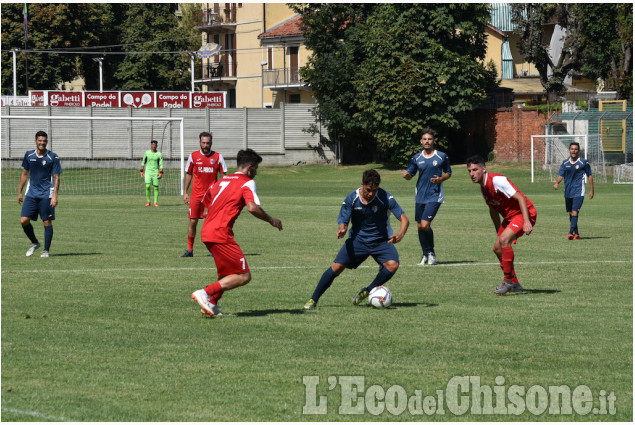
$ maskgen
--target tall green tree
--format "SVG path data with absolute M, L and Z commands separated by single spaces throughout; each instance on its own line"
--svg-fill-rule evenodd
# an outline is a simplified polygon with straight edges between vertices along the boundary
M 329 129 L 334 130 L 347 145 L 363 145 L 366 151 L 376 151 L 382 159 L 402 164 L 418 149 L 418 134 L 423 127 L 432 126 L 443 135 L 447 130 L 459 128 L 458 115 L 471 109 L 485 97 L 485 89 L 488 85 L 487 71 L 482 63 L 485 55 L 485 27 L 489 21 L 489 6 L 482 4 L 322 4 L 294 5 L 295 10 L 303 15 L 305 44 L 313 53 L 302 75 L 310 84 L 317 98 L 321 115 L 328 120 Z M 442 136 L 439 141 L 441 145 L 445 143 Z
M 28 32 L 27 49 L 35 50 L 77 48 L 94 45 L 102 40 L 107 40 L 112 29 L 114 18 L 109 4 L 80 4 L 72 3 L 64 4 L 34 3 L 28 5 Z M 47 53 L 20 53 L 17 62 L 17 81 L 19 94 L 26 94 L 29 89 L 53 89 L 65 81 L 70 81 L 84 74 L 86 62 L 76 55 Z M 2 87 L 5 92 L 13 87 L 13 70 L 11 49 L 24 49 L 24 24 L 23 15 L 24 3 L 0 5 L 2 28 Z M 28 70 L 29 88 L 26 87 L 26 65 L 25 58 L 28 59 Z
M 581 72 L 587 77 L 593 79 L 602 78 L 608 88 L 617 90 L 620 98 L 632 100 L 633 90 L 633 3 L 583 3 L 579 5 L 583 17 L 582 32 L 583 58 Z
M 128 53 L 122 61 L 115 73 L 118 88 L 128 90 L 148 90 L 152 89 L 179 90 L 189 89 L 191 85 L 190 80 L 190 60 L 188 54 L 160 53 L 165 52 L 188 51 L 197 50 L 200 46 L 200 34 L 194 36 L 190 29 L 180 25 L 175 14 L 177 4 L 159 3 L 130 3 L 126 9 L 121 34 L 121 42 L 126 45 L 123 50 Z M 155 54 L 134 54 L 134 52 L 158 52 Z
M 567 91 L 563 81 L 571 72 L 580 70 L 582 63 L 582 45 L 581 28 L 582 24 L 581 11 L 578 4 L 570 3 L 524 3 L 512 5 L 512 21 L 516 26 L 515 33 L 520 36 L 519 48 L 525 60 L 535 65 L 546 93 L 561 96 Z M 550 40 L 547 28 L 552 29 L 555 23 L 566 30 L 563 47 L 559 56 L 551 58 L 554 52 L 550 52 Z

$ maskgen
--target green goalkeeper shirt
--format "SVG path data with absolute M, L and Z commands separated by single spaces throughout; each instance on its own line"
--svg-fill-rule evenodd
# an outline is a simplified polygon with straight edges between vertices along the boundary
M 152 152 L 151 150 L 147 150 L 144 155 L 141 165 L 145 167 L 145 173 L 150 174 L 158 174 L 161 169 L 163 169 L 163 160 L 161 152 Z

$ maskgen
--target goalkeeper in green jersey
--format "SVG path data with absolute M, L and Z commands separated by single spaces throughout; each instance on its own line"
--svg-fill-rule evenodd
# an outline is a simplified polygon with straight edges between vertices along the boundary
M 151 149 L 145 152 L 142 162 L 140 173 L 142 177 L 145 177 L 146 193 L 146 197 L 147 201 L 145 205 L 147 207 L 151 205 L 150 197 L 151 193 L 151 186 L 154 186 L 154 206 L 158 208 L 159 183 L 159 179 L 161 179 L 163 175 L 163 160 L 161 152 L 157 151 L 158 142 L 155 140 L 151 140 Z

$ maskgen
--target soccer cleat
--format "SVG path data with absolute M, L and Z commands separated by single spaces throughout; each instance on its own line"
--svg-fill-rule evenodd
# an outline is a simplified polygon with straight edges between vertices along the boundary
M 368 297 L 369 293 L 369 292 L 366 288 L 362 288 L 353 298 L 352 300 L 352 304 L 357 305 L 359 305 L 362 301 Z
M 575 234 L 573 237 L 574 240 L 580 239 L 580 235 L 579 234 Z
M 432 252 L 431 251 L 428 255 L 428 265 L 430 265 L 431 266 L 436 264 L 436 257 L 434 253 Z
M 159 207 L 159 205 L 160 204 L 156 203 L 155 202 L 154 207 Z
M 504 280 L 493 292 L 497 295 L 504 295 L 508 293 L 508 292 L 512 292 L 516 293 L 523 292 L 524 290 L 520 284 L 521 283 L 512 283 L 512 282 L 508 280 Z
M 40 244 L 38 243 L 32 243 L 29 249 L 27 250 L 26 255 L 28 257 L 32 256 L 36 249 L 37 250 L 40 246 Z
M 146 202 L 145 207 L 148 207 L 152 204 L 150 202 Z
M 572 240 L 574 239 L 574 235 L 570 233 L 569 233 L 567 237 L 568 240 Z
M 424 264 L 425 266 L 428 259 L 428 256 L 427 255 L 423 255 L 421 261 L 417 264 L 423 266 Z
M 49 256 L 49 252 L 48 250 L 44 250 L 40 256 L 42 258 L 48 258 Z
M 306 310 L 312 310 L 316 309 L 317 303 L 317 302 L 312 299 L 310 299 L 305 303 L 304 308 Z
M 222 313 L 218 307 L 219 306 L 214 306 L 213 310 L 215 314 L 214 313 L 214 317 L 221 316 L 225 315 Z M 206 310 L 201 309 L 201 314 L 204 316 L 208 316 L 208 314 L 204 311 Z
M 193 251 L 187 250 L 186 250 L 184 254 L 180 257 L 182 258 L 189 257 L 193 257 Z
M 203 288 L 196 291 L 191 294 L 191 298 L 200 305 L 203 313 L 204 314 L 211 317 L 214 317 L 214 309 L 215 305 L 214 305 L 209 302 L 209 297 Z

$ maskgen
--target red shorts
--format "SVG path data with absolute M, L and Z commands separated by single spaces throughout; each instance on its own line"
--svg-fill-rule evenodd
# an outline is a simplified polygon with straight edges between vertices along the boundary
M 524 233 L 523 228 L 524 220 L 522 214 L 514 215 L 511 219 L 505 219 L 502 223 L 497 233 L 499 237 L 506 228 L 511 228 L 516 235 L 516 239 L 520 238 Z M 535 212 L 530 210 L 530 223 L 534 226 L 536 222 L 536 218 L 537 216 Z
M 213 254 L 219 278 L 225 276 L 235 274 L 244 274 L 249 272 L 250 270 L 244 255 L 238 244 L 233 240 L 224 243 L 204 242 L 210 253 Z
M 202 198 L 190 198 L 189 207 L 189 219 L 203 219 L 204 207 L 202 200 Z

